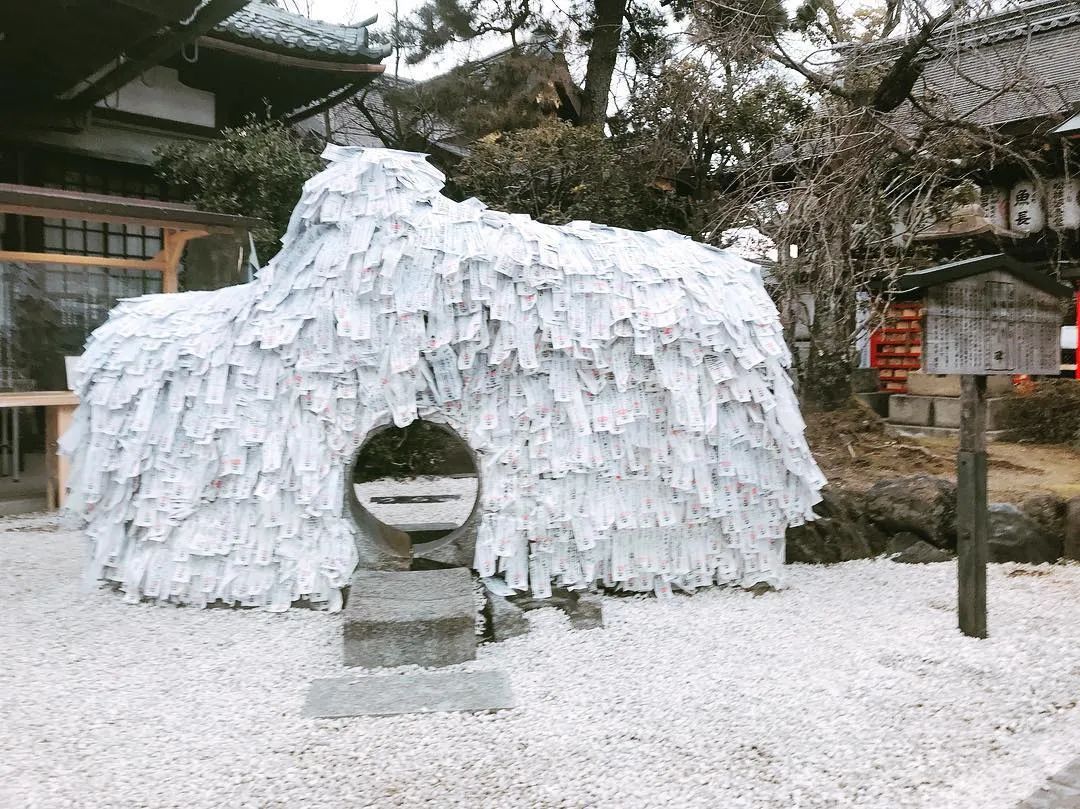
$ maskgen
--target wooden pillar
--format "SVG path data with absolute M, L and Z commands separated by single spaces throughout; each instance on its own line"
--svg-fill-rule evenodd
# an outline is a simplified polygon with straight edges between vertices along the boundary
M 966 636 L 982 638 L 987 636 L 986 577 L 988 554 L 989 517 L 987 495 L 986 413 L 985 397 L 986 376 L 963 375 L 961 385 L 961 408 L 960 439 L 957 466 L 958 603 L 959 627 Z
M 72 404 L 46 405 L 46 425 L 47 509 L 54 510 L 64 506 L 70 463 L 68 458 L 59 454 L 57 450 L 57 442 L 70 426 L 73 418 L 76 405 Z
M 179 291 L 178 276 L 178 269 L 187 241 L 204 237 L 209 233 L 199 230 L 191 230 L 183 231 L 179 230 L 165 229 L 163 233 L 163 250 L 154 258 L 162 263 L 162 292 L 167 293 L 175 293 Z
M 162 293 L 178 293 L 178 264 L 183 248 L 183 242 L 178 239 L 179 235 L 177 231 L 166 229 L 163 234 L 163 259 L 164 265 L 162 273 Z

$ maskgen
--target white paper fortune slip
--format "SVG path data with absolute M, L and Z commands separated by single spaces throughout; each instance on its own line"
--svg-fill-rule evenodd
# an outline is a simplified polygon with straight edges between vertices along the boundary
M 347 470 L 369 430 L 378 425 L 424 418 L 450 424 L 478 454 L 483 485 L 475 567 L 494 586 L 546 595 L 553 584 L 578 588 L 595 583 L 666 595 L 716 582 L 779 583 L 785 527 L 806 519 L 824 481 L 803 438 L 776 311 L 753 267 L 735 256 L 666 231 L 641 233 L 577 222 L 559 228 L 442 197 L 443 176 L 417 154 L 329 147 L 329 167 L 307 183 L 278 255 L 247 286 L 125 300 L 91 337 L 73 383 L 82 404 L 61 447 L 72 459 L 70 510 L 83 521 L 91 548 L 87 579 L 117 581 L 130 601 L 145 597 L 199 606 L 219 600 L 281 611 L 300 598 L 336 610 L 357 561 L 354 525 L 345 504 Z

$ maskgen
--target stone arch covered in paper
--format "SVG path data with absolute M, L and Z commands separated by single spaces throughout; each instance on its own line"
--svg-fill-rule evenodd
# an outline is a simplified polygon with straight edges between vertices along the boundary
M 437 420 L 439 414 L 433 414 L 427 421 L 466 447 L 477 481 L 477 490 L 469 513 L 461 524 L 436 539 L 417 543 L 407 532 L 385 523 L 362 504 L 351 486 L 346 485 L 344 493 L 345 503 L 344 509 L 350 513 L 357 532 L 357 545 L 360 550 L 361 566 L 370 569 L 404 569 L 415 559 L 424 560 L 464 567 L 470 566 L 474 558 L 475 542 L 481 520 L 483 483 L 480 458 L 467 439 L 458 430 L 463 426 Z M 355 480 L 355 468 L 366 444 L 382 431 L 391 427 L 393 422 L 387 420 L 384 424 L 374 427 L 361 439 L 345 477 L 346 481 Z
M 86 578 L 116 582 L 130 601 L 151 598 L 201 606 L 218 601 L 283 610 L 299 600 L 337 609 L 354 567 L 401 567 L 402 550 L 374 540 L 346 506 L 352 459 L 371 430 L 391 420 L 402 427 L 418 416 L 451 425 L 476 453 L 482 485 L 473 568 L 543 598 L 553 581 L 572 588 L 596 583 L 658 593 L 719 583 L 778 583 L 786 527 L 810 518 L 824 480 L 810 455 L 786 366 L 789 360 L 776 311 L 753 264 L 664 230 L 642 233 L 577 222 L 558 228 L 442 196 L 443 176 L 416 153 L 329 148 L 330 166 L 306 184 L 278 254 L 250 284 L 215 291 L 153 296 L 123 302 L 89 340 L 76 388 L 81 404 L 61 448 L 73 457 L 68 508 L 83 520 L 90 545 Z

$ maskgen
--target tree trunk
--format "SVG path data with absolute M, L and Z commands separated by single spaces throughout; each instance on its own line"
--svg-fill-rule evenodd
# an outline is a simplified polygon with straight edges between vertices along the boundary
M 804 372 L 800 381 L 800 397 L 807 408 L 813 410 L 834 410 L 843 406 L 851 396 L 851 375 L 853 360 L 853 349 L 851 343 L 851 325 L 854 309 L 854 300 L 848 308 L 843 297 L 836 307 L 816 307 L 810 330 L 810 348 Z
M 616 66 L 627 0 L 595 0 L 593 27 L 589 50 L 579 125 L 587 126 L 594 125 L 604 126 L 613 73 Z

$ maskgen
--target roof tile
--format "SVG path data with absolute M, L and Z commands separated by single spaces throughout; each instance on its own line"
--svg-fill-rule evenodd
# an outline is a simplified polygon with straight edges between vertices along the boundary
M 369 47 L 367 26 L 374 18 L 361 25 L 345 26 L 314 20 L 259 2 L 252 2 L 213 29 L 213 36 L 285 51 L 300 52 L 332 59 L 356 59 L 369 62 L 378 62 L 388 54 L 382 49 Z

